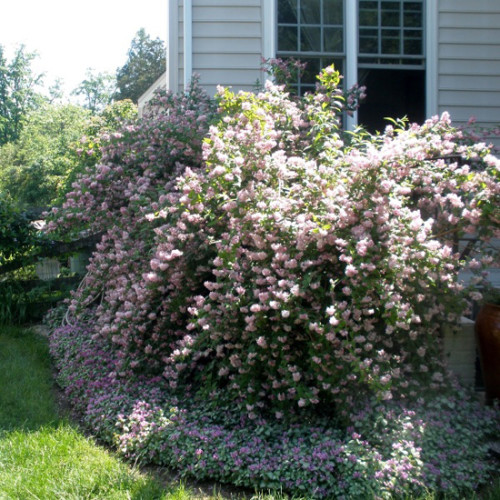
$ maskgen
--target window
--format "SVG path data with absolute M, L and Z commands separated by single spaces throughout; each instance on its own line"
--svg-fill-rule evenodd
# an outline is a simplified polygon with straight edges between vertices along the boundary
M 358 82 L 367 87 L 367 99 L 360 108 L 358 114 L 358 121 L 372 131 L 382 130 L 387 124 L 385 117 L 401 118 L 406 115 L 412 122 L 422 122 L 425 118 L 425 78 L 423 1 L 391 0 L 359 0 L 358 63 Z
M 344 48 L 344 17 L 343 0 L 278 0 L 277 57 L 285 59 L 289 57 L 295 57 L 307 63 L 306 71 L 295 85 L 299 94 L 303 94 L 305 91 L 314 89 L 316 81 L 316 76 L 323 67 L 334 64 L 337 69 L 342 72 L 345 55 Z
M 333 63 L 340 72 L 344 73 L 347 58 L 356 59 L 359 85 L 366 85 L 368 97 L 359 110 L 358 121 L 372 131 L 383 129 L 386 123 L 384 116 L 399 117 L 408 116 L 411 121 L 422 122 L 425 117 L 425 67 L 424 44 L 424 0 L 358 0 L 358 26 L 346 26 L 346 3 L 355 0 L 277 0 L 277 58 L 295 57 L 308 64 L 307 70 L 296 84 L 297 92 L 301 94 L 314 88 L 316 77 L 321 68 Z M 346 32 L 358 31 L 358 53 L 346 46 Z
M 380 0 L 359 0 L 359 49 L 358 64 L 363 65 L 383 65 L 414 66 L 423 67 L 423 6 L 422 1 Z

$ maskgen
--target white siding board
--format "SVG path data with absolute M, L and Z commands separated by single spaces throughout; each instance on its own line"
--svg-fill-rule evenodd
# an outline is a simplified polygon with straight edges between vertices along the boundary
M 498 13 L 490 12 L 485 16 L 485 13 L 469 12 L 458 12 L 450 12 L 442 13 L 440 17 L 440 28 L 450 28 L 457 29 L 455 28 L 476 29 L 497 29 L 500 24 L 500 10 Z
M 193 58 L 193 67 L 201 69 L 224 68 L 237 68 L 250 69 L 254 70 L 260 63 L 260 59 L 258 54 L 251 54 L 227 53 L 224 58 L 223 65 L 221 65 L 221 54 L 195 54 Z
M 250 7 L 252 6 L 257 7 L 261 7 L 261 0 L 207 0 L 194 0 L 193 4 L 197 7 L 205 7 L 203 6 L 212 7 L 232 7 Z M 263 0 L 268 1 L 270 0 Z
M 261 23 L 251 22 L 219 22 L 219 23 L 199 21 L 195 21 L 193 24 L 193 37 L 218 37 L 222 38 L 251 37 L 256 37 L 260 38 L 262 32 L 261 27 Z
M 439 57 L 445 59 L 457 59 L 461 60 L 465 59 L 484 60 L 500 60 L 500 51 L 497 44 L 471 44 L 455 43 L 453 44 L 441 44 L 439 48 Z
M 439 39 L 440 43 L 473 44 L 471 45 L 480 44 L 500 44 L 500 29 L 464 28 L 439 28 Z
M 440 74 L 445 75 L 471 75 L 492 76 L 496 76 L 500 74 L 500 61 L 484 60 L 462 59 L 458 58 L 452 59 L 444 59 L 440 60 L 439 69 Z
M 237 87 L 239 88 L 242 85 L 246 85 L 250 88 L 253 88 L 258 77 L 253 70 L 239 69 L 218 69 L 214 70 L 209 69 L 202 71 L 202 79 L 204 84 L 211 85 L 219 85 Z
M 227 38 L 193 38 L 193 52 L 196 54 L 226 54 L 230 53 L 245 54 L 260 54 L 262 45 L 260 38 L 232 38 L 229 42 Z
M 475 90 L 466 91 L 462 90 L 440 90 L 441 104 L 445 106 L 459 106 L 464 104 L 474 106 L 485 107 L 493 105 L 500 105 L 500 91 L 481 91 L 479 92 Z
M 237 22 L 241 21 L 252 22 L 260 22 L 260 8 L 256 7 L 251 7 L 239 6 L 233 9 L 229 12 L 227 8 L 216 8 L 212 7 L 193 7 L 193 18 L 207 22 L 212 22 L 216 23 L 225 22 Z
M 439 7 L 442 12 L 463 12 L 470 13 L 481 12 L 487 14 L 493 13 L 495 12 L 500 13 L 500 2 L 497 0 L 439 0 Z
M 485 78 L 480 75 L 458 75 L 455 74 L 451 75 L 440 75 L 438 84 L 440 90 L 454 90 L 458 87 L 464 90 L 485 91 L 490 91 L 497 92 L 500 87 L 500 75 L 496 75 Z M 461 80 L 457 83 L 457 78 Z

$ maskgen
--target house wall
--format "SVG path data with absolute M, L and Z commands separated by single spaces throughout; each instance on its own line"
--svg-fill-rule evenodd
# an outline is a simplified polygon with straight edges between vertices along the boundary
M 427 51 L 433 53 L 432 64 L 429 59 L 428 106 L 428 115 L 449 111 L 453 120 L 459 124 L 467 123 L 470 117 L 475 116 L 479 125 L 487 127 L 498 126 L 500 113 L 500 0 L 428 0 L 431 6 L 427 20 L 429 41 L 435 42 Z M 192 71 L 199 74 L 204 87 L 213 95 L 217 85 L 231 86 L 236 90 L 252 90 L 257 80 L 263 80 L 265 76 L 260 70 L 262 57 L 273 57 L 275 29 L 274 8 L 275 0 L 169 0 L 169 36 L 167 62 L 169 66 L 167 87 L 176 91 L 183 89 L 184 67 L 183 5 L 185 1 L 192 4 Z M 500 137 L 495 141 L 500 147 Z
M 231 86 L 236 90 L 253 90 L 258 79 L 262 81 L 261 60 L 265 51 L 264 3 L 270 0 L 192 0 L 192 72 L 200 75 L 200 81 L 211 95 L 215 94 L 217 85 Z M 183 89 L 184 75 L 184 43 L 183 8 L 184 0 L 180 0 L 171 7 L 171 17 L 177 17 L 177 32 L 175 38 L 175 47 L 171 48 L 170 60 L 178 67 L 170 67 L 176 73 L 170 77 L 169 88 L 177 90 Z M 169 23 L 171 30 L 175 20 L 171 18 Z
M 498 126 L 500 122 L 500 0 L 439 0 L 438 43 L 438 112 L 448 111 L 455 122 L 465 123 L 474 115 L 480 125 L 488 127 Z M 500 138 L 496 142 L 500 147 Z

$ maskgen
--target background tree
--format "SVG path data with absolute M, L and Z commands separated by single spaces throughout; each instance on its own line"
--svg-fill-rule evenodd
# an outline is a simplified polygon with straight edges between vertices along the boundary
M 124 66 L 117 70 L 117 81 L 118 91 L 116 94 L 116 99 L 130 99 L 137 104 L 138 98 L 165 72 L 166 64 L 166 50 L 164 42 L 157 37 L 154 41 L 142 27 L 132 41 L 131 46 L 128 52 L 128 59 Z
M 87 71 L 87 77 L 81 83 L 71 94 L 84 97 L 84 107 L 95 113 L 101 111 L 112 102 L 114 93 L 116 92 L 116 77 L 108 73 L 97 73 L 96 75 L 90 67 Z
M 11 61 L 7 61 L 3 46 L 0 45 L 0 146 L 8 142 L 16 140 L 19 136 L 27 114 L 32 110 L 40 106 L 43 101 L 42 95 L 38 92 L 37 87 L 41 84 L 42 76 L 34 73 L 30 65 L 37 55 L 27 52 L 22 44 L 17 48 Z
M 86 123 L 90 116 L 90 112 L 79 106 L 70 104 L 60 105 L 52 105 L 47 102 L 29 114 L 17 140 L 4 144 L 0 149 L 0 191 L 9 194 L 18 208 L 23 210 L 49 207 L 62 192 L 69 172 L 76 168 L 79 159 L 72 153 L 72 149 L 84 133 Z
M 87 167 L 95 165 L 101 159 L 101 146 L 110 138 L 113 133 L 121 128 L 123 122 L 133 120 L 137 115 L 137 107 L 129 100 L 113 102 L 99 113 L 92 114 L 89 110 L 75 104 L 51 104 L 47 102 L 29 115 L 17 141 L 7 143 L 0 147 L 0 193 L 8 194 L 18 209 L 38 213 L 50 206 L 57 205 L 59 201 L 71 187 L 78 174 L 84 171 Z

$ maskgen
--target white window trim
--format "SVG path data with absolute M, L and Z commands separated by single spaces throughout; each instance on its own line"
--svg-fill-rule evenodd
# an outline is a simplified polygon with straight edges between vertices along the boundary
M 349 89 L 358 82 L 358 0 L 345 0 L 345 26 L 344 30 L 345 36 L 345 73 L 344 75 L 346 88 Z M 346 115 L 346 129 L 353 130 L 358 124 L 358 114 L 356 110 L 351 116 Z

